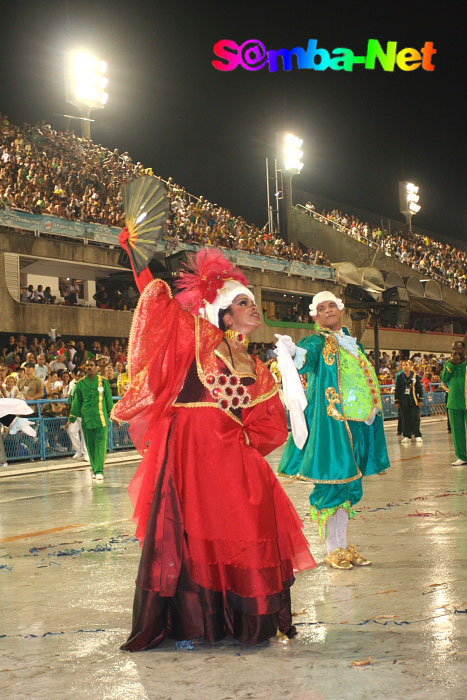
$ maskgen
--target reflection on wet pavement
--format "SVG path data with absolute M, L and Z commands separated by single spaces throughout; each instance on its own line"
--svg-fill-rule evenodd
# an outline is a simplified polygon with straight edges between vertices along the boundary
M 141 700 L 200 698 L 208 700 L 289 698 L 294 700 L 407 699 L 461 700 L 467 696 L 467 467 L 451 467 L 454 455 L 445 420 L 428 419 L 423 425 L 424 445 L 401 446 L 391 423 L 386 426 L 392 466 L 387 474 L 366 479 L 364 498 L 349 529 L 350 541 L 374 562 L 373 566 L 345 571 L 329 570 L 324 564 L 325 547 L 308 518 L 309 483 L 284 479 L 283 484 L 306 524 L 306 532 L 319 568 L 299 575 L 291 593 L 299 636 L 287 647 L 268 643 L 252 648 L 227 640 L 216 645 L 196 644 L 194 651 L 176 651 L 169 640 L 156 650 L 132 655 L 118 651 L 129 630 L 134 584 L 139 557 L 126 487 L 136 466 L 127 464 L 109 466 L 103 485 L 92 481 L 87 468 L 0 479 L 0 574 L 2 610 L 0 633 L 0 691 L 7 698 L 74 698 Z M 276 468 L 282 451 L 278 449 L 269 461 Z

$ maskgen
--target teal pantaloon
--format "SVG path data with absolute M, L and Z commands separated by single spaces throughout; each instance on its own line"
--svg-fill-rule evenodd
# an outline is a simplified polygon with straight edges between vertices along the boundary
M 94 474 L 102 473 L 103 474 L 108 442 L 108 426 L 95 428 L 86 428 L 83 423 L 82 428 L 87 448 L 90 461 Z
M 337 507 L 348 501 L 353 506 L 360 501 L 363 495 L 362 478 L 359 478 L 352 481 L 340 484 L 316 483 L 310 495 L 310 504 L 320 511 L 324 509 Z M 373 467 L 370 456 L 373 452 L 370 451 L 372 432 L 369 426 L 362 422 L 352 421 L 348 420 L 348 424 L 352 434 L 354 454 L 363 476 L 366 474 L 373 474 L 378 472 Z
M 466 432 L 467 410 L 452 409 L 448 409 L 449 417 L 455 452 L 458 459 L 465 461 L 467 461 Z

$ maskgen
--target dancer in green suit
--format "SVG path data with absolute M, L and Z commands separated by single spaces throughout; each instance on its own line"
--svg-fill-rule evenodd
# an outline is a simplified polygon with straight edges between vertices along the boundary
M 66 427 L 75 422 L 78 417 L 82 417 L 82 428 L 84 435 L 93 473 L 93 478 L 99 480 L 103 479 L 104 464 L 107 450 L 109 417 L 113 407 L 113 402 L 109 382 L 98 373 L 98 367 L 95 359 L 87 359 L 86 364 L 86 376 L 77 382 L 75 386 L 70 416 Z
M 307 407 L 304 412 L 308 430 L 308 436 L 302 448 L 297 447 L 291 434 L 284 451 L 279 468 L 279 473 L 311 479 L 315 485 L 310 497 L 312 520 L 318 521 L 321 535 L 327 538 L 328 555 L 326 561 L 332 568 L 349 569 L 356 565 L 362 566 L 372 563 L 347 544 L 347 521 L 356 514 L 353 508 L 363 497 L 362 476 L 376 474 L 388 468 L 389 463 L 382 416 L 382 406 L 378 380 L 362 346 L 342 327 L 343 303 L 330 292 L 321 292 L 314 297 L 309 312 L 315 322 L 318 333 L 302 340 L 297 347 L 286 335 L 279 338 L 278 344 L 283 343 L 292 356 L 299 373 L 308 375 Z
M 466 381 L 467 361 L 464 341 L 455 341 L 452 346 L 452 354 L 451 359 L 447 362 L 441 375 L 441 380 L 449 389 L 447 405 L 455 451 L 457 459 L 451 464 L 454 466 L 460 466 L 467 463 L 466 430 L 467 413 L 466 398 Z

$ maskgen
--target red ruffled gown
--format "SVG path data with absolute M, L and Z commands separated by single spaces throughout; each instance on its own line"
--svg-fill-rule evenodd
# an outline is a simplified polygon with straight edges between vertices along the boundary
M 290 591 L 295 572 L 316 566 L 302 531 L 303 524 L 264 456 L 287 440 L 287 424 L 274 379 L 265 366 L 257 360 L 257 375 L 239 374 L 216 353 L 224 333 L 210 323 L 183 310 L 164 281 L 155 280 L 146 287 L 135 314 L 130 336 L 129 367 L 132 387 L 114 409 L 114 416 L 131 424 L 131 436 L 144 456 L 129 489 L 135 508 L 136 533 L 143 546 L 137 581 L 131 635 L 122 649 L 136 651 L 154 647 L 166 637 L 182 640 L 202 637 L 211 642 L 229 635 L 243 642 L 258 643 L 275 635 L 278 629 L 287 634 L 292 630 Z

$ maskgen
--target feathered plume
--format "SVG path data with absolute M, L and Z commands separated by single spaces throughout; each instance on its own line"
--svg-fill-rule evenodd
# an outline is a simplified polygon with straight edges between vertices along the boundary
M 248 287 L 247 280 L 241 271 L 234 266 L 232 262 L 223 255 L 222 251 L 215 249 L 204 248 L 195 255 L 191 255 L 189 263 L 174 284 L 181 290 L 176 298 L 182 306 L 192 313 L 198 314 L 206 302 L 212 304 L 218 293 L 228 279 L 236 280 Z

